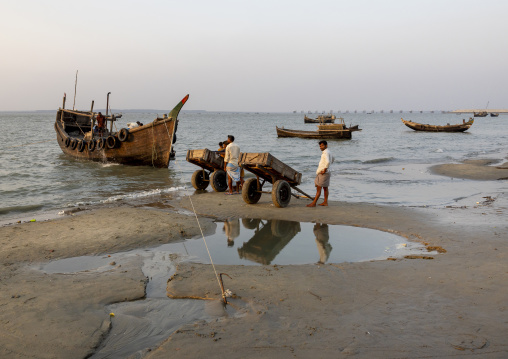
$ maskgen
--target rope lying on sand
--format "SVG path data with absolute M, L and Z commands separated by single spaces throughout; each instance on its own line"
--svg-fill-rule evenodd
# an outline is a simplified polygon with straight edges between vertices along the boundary
M 231 296 L 231 291 L 225 290 L 222 281 L 222 274 L 228 275 L 222 272 L 220 275 L 217 272 L 210 252 L 201 226 L 191 197 L 187 192 L 187 186 L 183 180 L 185 195 L 189 198 L 195 218 L 197 223 L 204 243 L 212 266 L 222 294 L 223 301 L 227 304 L 226 297 Z M 168 128 L 166 122 L 164 122 L 171 142 L 172 144 L 172 138 Z M 183 173 L 176 158 L 175 159 L 175 163 L 181 173 Z

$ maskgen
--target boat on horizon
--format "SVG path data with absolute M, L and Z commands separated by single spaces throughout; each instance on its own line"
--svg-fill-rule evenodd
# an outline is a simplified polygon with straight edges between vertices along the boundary
M 438 125 L 422 124 L 410 121 L 406 121 L 401 118 L 402 122 L 408 127 L 416 131 L 437 132 L 463 132 L 469 129 L 474 123 L 474 119 L 471 117 L 467 123 L 464 119 L 462 124 L 458 124 L 452 125 L 449 124 L 445 125 Z
M 54 126 L 58 143 L 64 154 L 79 159 L 103 162 L 108 162 L 138 166 L 150 166 L 158 168 L 168 167 L 171 158 L 175 156 L 173 146 L 176 141 L 176 133 L 178 122 L 177 116 L 190 95 L 186 95 L 166 116 L 155 118 L 152 122 L 145 124 L 138 123 L 130 128 L 122 128 L 118 131 L 113 131 L 113 123 L 123 115 L 105 115 L 105 127 L 101 132 L 97 132 L 97 116 L 99 112 L 93 112 L 93 100 L 90 111 L 82 111 L 65 109 L 66 95 L 63 99 L 63 106 L 58 109 Z
M 304 118 L 304 123 L 334 123 L 336 118 L 335 115 L 331 114 L 332 115 L 321 115 L 319 116 L 315 119 L 310 118 L 305 115 Z

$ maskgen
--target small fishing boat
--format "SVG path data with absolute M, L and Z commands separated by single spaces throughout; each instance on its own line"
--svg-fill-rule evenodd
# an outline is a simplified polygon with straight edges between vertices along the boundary
M 316 139 L 352 139 L 352 132 L 357 131 L 362 131 L 358 127 L 358 125 L 347 127 L 344 122 L 343 118 L 340 118 L 341 123 L 335 124 L 320 124 L 317 131 L 295 130 L 280 128 L 276 126 L 276 129 L 278 137 L 294 137 Z
M 305 114 L 304 119 L 304 123 L 334 123 L 335 119 L 336 119 L 335 115 L 330 115 L 318 116 L 317 119 L 314 119 L 307 117 Z
M 485 117 L 489 114 L 485 111 L 482 111 L 478 112 L 473 112 L 474 117 Z
M 295 130 L 280 128 L 276 126 L 277 134 L 278 137 L 295 137 L 313 139 L 350 139 L 352 138 L 350 130 L 339 130 L 323 132 L 319 131 L 311 131 Z
M 64 153 L 77 159 L 125 164 L 126 165 L 151 166 L 159 168 L 168 167 L 170 159 L 174 157 L 173 145 L 176 141 L 176 133 L 178 122 L 177 118 L 181 109 L 190 96 L 186 95 L 169 113 L 161 118 L 158 117 L 148 124 L 139 123 L 133 128 L 122 128 L 118 131 L 113 131 L 113 123 L 122 115 L 106 114 L 104 125 L 99 131 L 96 126 L 99 113 L 93 112 L 93 103 L 90 111 L 82 111 L 65 109 L 66 96 L 64 96 L 62 108 L 58 109 L 54 126 L 58 143 Z
M 490 116 L 493 117 L 498 117 L 499 115 L 499 113 L 495 112 L 490 113 Z
M 461 124 L 450 125 L 450 124 L 440 126 L 436 125 L 422 124 L 414 122 L 404 120 L 401 118 L 402 122 L 408 127 L 416 131 L 439 132 L 463 132 L 469 129 L 473 125 L 474 119 L 470 118 L 470 119 L 467 123 L 463 119 L 463 123 Z

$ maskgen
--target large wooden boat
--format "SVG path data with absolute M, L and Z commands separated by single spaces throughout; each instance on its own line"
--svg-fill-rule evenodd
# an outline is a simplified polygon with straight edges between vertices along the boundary
M 305 115 L 304 116 L 304 123 L 334 123 L 335 119 L 336 119 L 335 115 L 330 115 L 318 116 L 317 119 L 313 119 L 308 117 Z
M 98 113 L 93 112 L 93 102 L 91 111 L 81 111 L 65 109 L 65 96 L 63 102 L 63 106 L 58 110 L 54 126 L 58 143 L 64 153 L 77 159 L 118 163 L 128 165 L 153 166 L 159 168 L 167 167 L 171 158 L 174 154 L 173 145 L 176 141 L 176 133 L 178 121 L 177 117 L 181 109 L 190 96 L 186 95 L 173 109 L 168 115 L 155 119 L 151 122 L 131 129 L 123 128 L 118 131 L 113 132 L 113 124 L 121 115 L 106 115 L 106 124 L 110 123 L 109 130 L 105 128 L 102 133 L 94 131 L 94 126 Z
M 470 120 L 466 123 L 464 119 L 462 124 L 448 125 L 450 124 L 440 126 L 436 125 L 422 124 L 414 122 L 404 120 L 401 118 L 402 122 L 408 127 L 416 131 L 439 132 L 463 132 L 469 129 L 473 125 L 474 119 L 470 118 Z

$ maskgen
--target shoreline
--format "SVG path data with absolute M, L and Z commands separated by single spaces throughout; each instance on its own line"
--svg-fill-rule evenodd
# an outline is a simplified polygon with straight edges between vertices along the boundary
M 317 356 L 326 357 L 354 356 L 358 358 L 396 357 L 415 358 L 425 356 L 454 357 L 458 355 L 484 355 L 490 358 L 506 357 L 508 275 L 505 265 L 508 255 L 508 228 L 505 223 L 507 208 L 502 201 L 493 201 L 479 207 L 426 209 L 333 201 L 329 207 L 306 208 L 307 200 L 292 200 L 287 208 L 275 208 L 266 194 L 257 205 L 246 205 L 239 196 L 225 196 L 221 193 L 207 192 L 188 196 L 167 200 L 167 206 L 151 208 L 123 205 L 89 210 L 54 220 L 0 227 L 0 305 L 3 309 L 0 315 L 0 356 L 7 358 L 43 357 L 76 358 L 91 356 L 122 317 L 111 317 L 106 309 L 110 304 L 143 300 L 148 280 L 136 260 L 111 264 L 111 269 L 101 272 L 88 271 L 71 274 L 47 274 L 32 269 L 33 264 L 86 255 L 106 255 L 137 248 L 145 248 L 201 236 L 194 217 L 183 213 L 195 207 L 205 234 L 214 232 L 216 220 L 232 218 L 261 218 L 358 226 L 390 232 L 414 241 L 445 249 L 446 253 L 433 255 L 431 261 L 421 258 L 304 265 L 236 266 L 217 265 L 217 271 L 227 273 L 232 279 L 225 278 L 225 287 L 234 293 L 229 305 L 237 314 L 226 315 L 220 304 L 220 291 L 210 265 L 184 262 L 177 265 L 176 272 L 168 283 L 168 293 L 179 298 L 207 298 L 205 309 L 218 314 L 216 320 L 194 322 L 166 335 L 167 339 L 155 347 L 141 349 L 145 358 L 213 357 L 238 356 L 249 358 L 280 356 L 284 358 Z

